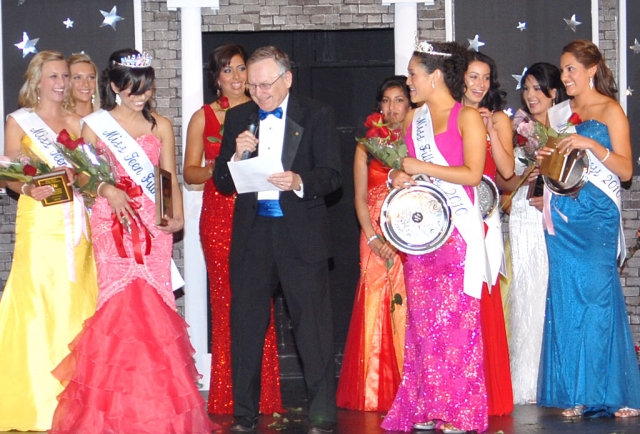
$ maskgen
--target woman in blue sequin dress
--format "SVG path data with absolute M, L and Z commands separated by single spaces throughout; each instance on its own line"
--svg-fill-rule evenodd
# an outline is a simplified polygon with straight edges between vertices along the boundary
M 539 406 L 564 408 L 563 417 L 577 417 L 586 412 L 595 415 L 615 414 L 619 417 L 637 416 L 640 405 L 640 378 L 618 270 L 620 223 L 620 180 L 630 180 L 633 170 L 628 120 L 615 98 L 616 86 L 611 72 L 607 67 L 597 46 L 586 40 L 575 40 L 564 47 L 561 59 L 562 80 L 570 97 L 570 114 L 573 119 L 577 113 L 583 121 L 577 125 L 576 132 L 560 142 L 558 152 L 569 152 L 574 149 L 586 150 L 591 160 L 589 181 L 575 197 L 554 195 L 545 191 L 546 235 L 549 260 L 549 282 L 538 392 Z

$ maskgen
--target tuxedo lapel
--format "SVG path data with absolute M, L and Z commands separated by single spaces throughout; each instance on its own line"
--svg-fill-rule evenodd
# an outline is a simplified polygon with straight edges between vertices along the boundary
M 300 124 L 302 117 L 302 111 L 298 99 L 294 96 L 290 94 L 285 125 L 285 131 L 282 155 L 282 162 L 285 171 L 290 170 L 298 150 L 304 129 Z

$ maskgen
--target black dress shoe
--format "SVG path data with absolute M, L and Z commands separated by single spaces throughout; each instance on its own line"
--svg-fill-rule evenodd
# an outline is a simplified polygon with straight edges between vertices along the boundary
M 310 428 L 306 434 L 325 434 L 334 433 L 335 431 L 336 424 L 332 422 L 320 422 L 314 423 L 312 422 Z
M 230 430 L 232 432 L 238 432 L 251 433 L 255 431 L 257 425 L 258 417 L 253 418 L 249 417 L 235 417 L 233 425 L 231 425 Z

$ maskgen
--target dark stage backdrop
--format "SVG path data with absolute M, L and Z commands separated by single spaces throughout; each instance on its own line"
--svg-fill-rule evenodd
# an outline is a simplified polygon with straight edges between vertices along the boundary
M 482 0 L 455 0 L 454 5 L 454 40 L 468 47 L 468 39 L 474 39 L 475 35 L 479 35 L 479 41 L 486 43 L 478 50 L 493 58 L 497 63 L 501 88 L 508 92 L 508 106 L 515 112 L 520 106 L 519 90 L 515 90 L 518 83 L 511 75 L 522 75 L 524 68 L 536 62 L 543 61 L 558 65 L 562 47 L 572 40 L 579 38 L 592 40 L 591 23 L 591 0 Z M 576 27 L 576 33 L 570 29 L 564 19 L 570 20 L 575 13 L 575 20 L 583 23 Z M 522 30 L 517 29 L 520 23 L 526 24 L 526 28 Z
M 640 155 L 640 47 L 637 54 L 629 47 L 635 46 L 635 39 L 640 40 L 640 2 L 636 0 L 629 0 L 627 3 L 627 54 L 627 84 L 629 88 L 634 90 L 631 95 L 627 95 L 627 113 L 630 124 L 634 161 L 634 175 L 640 174 L 640 164 L 635 164 Z M 627 89 L 620 89 L 620 92 L 625 92 Z
M 135 42 L 134 31 L 134 0 L 93 0 L 89 1 L 69 0 L 3 0 L 1 4 L 2 10 L 3 70 L 4 90 L 4 109 L 5 115 L 18 108 L 17 99 L 19 90 L 24 81 L 24 74 L 34 54 L 29 53 L 23 58 L 23 51 L 14 45 L 23 42 L 23 31 L 31 41 L 38 39 L 35 48 L 38 52 L 46 50 L 58 50 L 66 56 L 83 51 L 92 57 L 99 69 L 105 68 L 110 54 L 120 48 L 134 47 Z M 115 5 L 116 14 L 123 19 L 114 23 L 115 29 L 110 25 L 101 26 L 105 18 L 101 12 L 110 13 Z M 64 23 L 68 19 L 74 23 L 69 27 Z

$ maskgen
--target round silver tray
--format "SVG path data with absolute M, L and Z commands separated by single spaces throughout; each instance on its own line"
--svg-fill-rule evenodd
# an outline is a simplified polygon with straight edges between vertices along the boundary
M 384 201 L 381 209 L 380 224 L 383 233 L 386 239 L 399 250 L 406 253 L 416 255 L 432 252 L 444 244 L 451 234 L 453 227 L 451 219 L 451 211 L 444 193 L 440 188 L 427 181 L 417 180 L 417 184 L 404 189 L 395 189 L 391 191 Z
M 553 192 L 558 195 L 567 196 L 576 196 L 581 189 L 588 181 L 588 177 L 590 161 L 587 153 L 582 151 L 580 157 L 575 160 L 575 163 L 571 169 L 567 178 L 566 182 L 561 182 L 543 175 L 543 180 L 546 186 Z M 575 150 L 571 152 L 580 152 Z
M 485 220 L 494 214 L 498 209 L 500 202 L 500 195 L 497 187 L 493 180 L 486 175 L 483 175 L 482 179 L 476 190 L 477 190 L 479 203 L 480 208 L 483 220 Z

